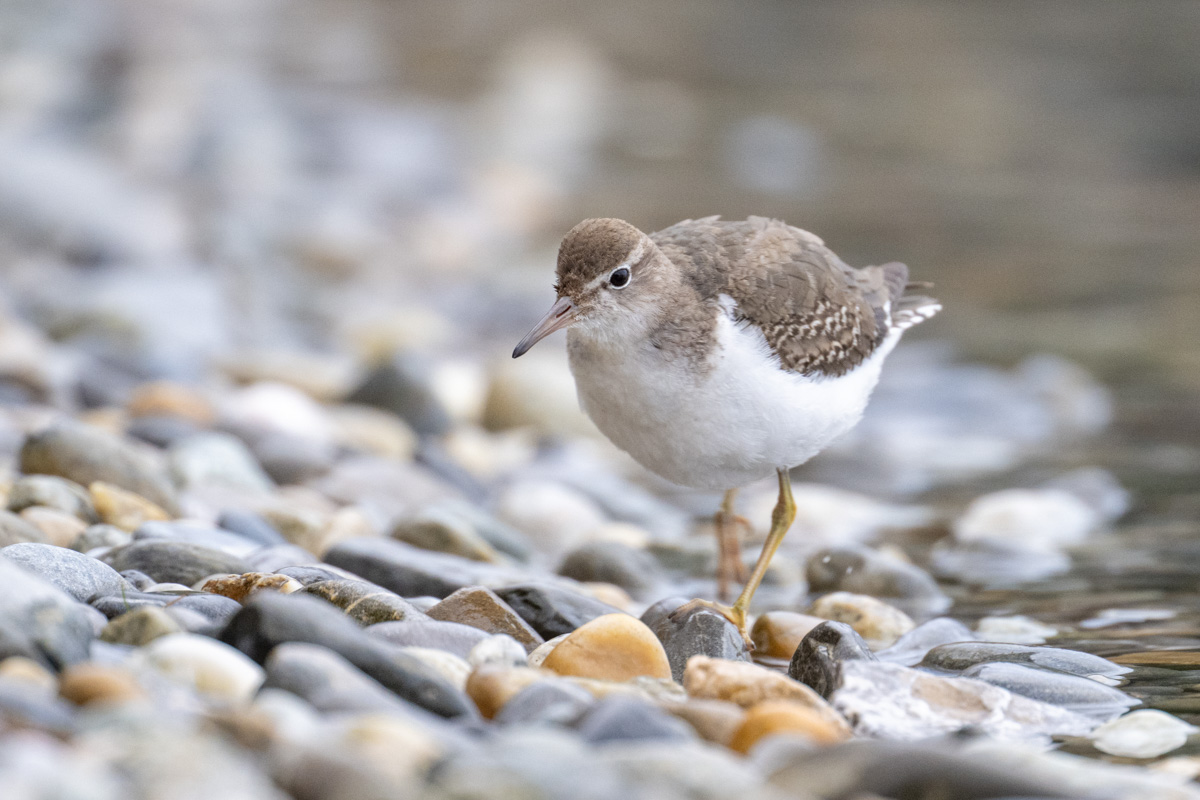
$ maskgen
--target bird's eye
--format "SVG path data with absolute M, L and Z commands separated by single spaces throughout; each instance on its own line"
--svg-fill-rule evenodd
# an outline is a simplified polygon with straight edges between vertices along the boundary
M 622 288 L 628 284 L 630 279 L 630 270 L 626 267 L 620 267 L 612 272 L 609 279 L 610 285 L 616 288 Z

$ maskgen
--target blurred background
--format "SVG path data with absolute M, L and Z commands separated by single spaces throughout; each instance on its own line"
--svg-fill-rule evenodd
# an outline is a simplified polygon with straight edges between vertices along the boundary
M 449 415 L 499 429 L 535 422 L 548 432 L 580 430 L 559 340 L 547 341 L 518 375 L 505 363 L 512 345 L 549 305 L 557 241 L 576 221 L 588 216 L 620 216 L 650 232 L 687 217 L 769 215 L 814 231 L 852 265 L 905 260 L 917 279 L 934 281 L 947 310 L 896 354 L 879 403 L 920 415 L 926 431 L 950 410 L 972 408 L 936 444 L 1029 423 L 1043 441 L 1049 425 L 1098 430 L 1115 412 L 1090 375 L 1115 388 L 1118 432 L 1150 447 L 1135 458 L 1200 472 L 1200 5 L 1190 0 L 1119 2 L 753 2 L 674 0 L 653 3 L 451 0 L 7 0 L 0 4 L 0 283 L 3 289 L 4 399 L 97 407 L 122 404 L 144 380 L 283 381 L 321 400 L 345 398 L 385 362 L 430 389 Z M 1068 408 L 997 410 L 996 399 L 1018 383 Z M 871 482 L 850 470 L 861 489 L 926 489 L 925 480 Z M 975 463 L 1009 465 L 992 441 L 973 450 Z M 420 433 L 444 426 L 402 413 Z M 906 461 L 934 446 L 907 441 Z M 943 473 L 962 466 L 942 456 Z

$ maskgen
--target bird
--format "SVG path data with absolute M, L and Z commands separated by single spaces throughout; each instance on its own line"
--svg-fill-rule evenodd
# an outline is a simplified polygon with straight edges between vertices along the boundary
M 751 648 L 747 624 L 751 601 L 796 514 L 789 473 L 853 428 L 861 418 L 885 360 L 904 332 L 942 310 L 939 301 L 918 292 L 932 285 L 908 282 L 908 267 L 898 262 L 860 268 L 849 267 L 816 235 L 776 219 L 754 216 L 735 222 L 714 216 L 685 220 L 651 234 L 615 217 L 586 219 L 570 230 L 559 245 L 554 304 L 512 351 L 516 359 L 555 330 L 567 329 L 567 354 L 581 407 L 605 436 L 650 471 L 680 486 L 725 493 L 714 519 L 719 542 L 719 597 L 732 576 L 745 581 L 733 605 L 700 599 L 690 604 L 714 608 L 732 622 Z M 747 523 L 734 513 L 737 489 L 773 475 L 778 479 L 778 495 L 764 547 L 748 576 L 736 574 L 744 567 L 738 549 L 739 528 Z

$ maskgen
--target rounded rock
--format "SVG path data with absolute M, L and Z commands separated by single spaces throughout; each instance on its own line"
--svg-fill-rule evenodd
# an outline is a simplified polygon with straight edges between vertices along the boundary
M 812 615 L 848 624 L 874 649 L 881 649 L 892 645 L 903 635 L 915 627 L 914 621 L 900 610 L 873 597 L 845 592 L 835 592 L 824 596 L 815 601 L 810 609 Z
M 1181 748 L 1193 734 L 1200 732 L 1200 728 L 1189 724 L 1175 716 L 1159 710 L 1144 709 L 1134 711 L 1100 726 L 1090 734 L 1094 746 L 1104 753 L 1122 757 L 1144 759 L 1155 758 Z
M 585 624 L 567 636 L 544 660 L 543 666 L 559 674 L 605 680 L 624 681 L 643 676 L 671 679 L 671 666 L 662 644 L 650 629 L 638 619 L 625 614 L 606 614 Z
M 73 666 L 63 672 L 59 680 L 59 695 L 66 700 L 80 706 L 96 704 L 118 705 L 143 699 L 146 693 L 129 672 L 113 666 L 103 665 L 89 662 Z
M 298 581 L 285 575 L 269 573 L 252 572 L 239 575 L 220 576 L 208 579 L 200 588 L 204 591 L 224 596 L 242 602 L 256 591 L 267 590 L 280 592 L 286 594 L 300 590 L 304 588 Z
M 820 617 L 786 611 L 777 611 L 765 612 L 756 619 L 751 631 L 751 637 L 755 647 L 755 654 L 774 658 L 791 659 L 804 638 L 812 629 L 826 621 Z
M 115 644 L 123 644 L 141 647 L 162 636 L 182 632 L 182 628 L 167 611 L 155 606 L 141 606 L 128 611 L 112 619 L 101 632 L 100 640 Z
M 132 532 L 146 522 L 170 520 L 170 516 L 164 509 L 146 498 L 117 486 L 98 481 L 89 485 L 92 501 L 101 520 L 124 530 Z
M 749 709 L 744 720 L 729 742 L 730 749 L 746 755 L 759 740 L 772 735 L 786 735 L 801 736 L 818 745 L 830 745 L 849 739 L 849 728 L 832 724 L 826 717 L 803 704 L 781 700 L 762 702 Z
M 177 633 L 158 638 L 138 651 L 139 660 L 174 680 L 191 686 L 201 694 L 217 700 L 235 704 L 248 702 L 266 678 L 263 668 L 237 649 L 208 637 L 186 633 Z

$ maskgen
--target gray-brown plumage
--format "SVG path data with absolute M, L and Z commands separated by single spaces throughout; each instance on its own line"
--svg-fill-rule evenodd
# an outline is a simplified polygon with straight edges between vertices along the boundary
M 907 327 L 920 319 L 910 319 L 915 310 L 935 303 L 927 297 L 904 297 L 908 273 L 907 266 L 896 262 L 858 269 L 848 266 L 816 236 L 772 218 L 752 217 L 744 221 L 725 221 L 713 217 L 684 221 L 649 236 L 667 257 L 684 271 L 702 299 L 711 300 L 724 293 L 737 304 L 733 314 L 739 322 L 759 328 L 784 369 L 804 375 L 841 376 L 865 360 L 884 339 L 892 327 Z

